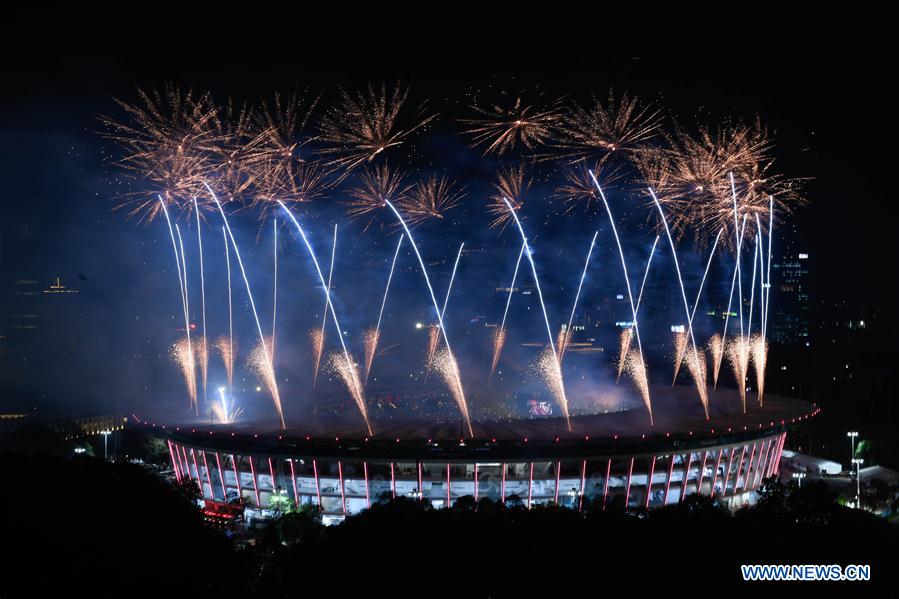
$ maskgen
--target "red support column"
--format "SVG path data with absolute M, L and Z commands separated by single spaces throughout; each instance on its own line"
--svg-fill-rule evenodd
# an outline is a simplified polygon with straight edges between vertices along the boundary
M 395 463 L 390 461 L 391 482 L 392 496 L 395 500 L 396 496 L 396 491 L 395 468 Z
M 755 485 L 758 486 L 764 477 L 767 470 L 773 439 L 768 438 L 766 441 L 763 453 L 763 458 L 761 458 L 757 469 L 757 475 Z
M 713 479 L 711 484 L 710 493 L 710 497 L 714 497 L 715 491 L 715 486 L 717 481 L 721 458 L 723 453 L 723 448 L 719 448 L 719 451 L 717 456 Z
M 260 497 L 259 493 L 256 473 L 254 465 L 254 458 L 251 456 L 247 456 L 249 461 L 253 482 L 254 491 L 257 507 L 260 509 L 262 509 Z
M 270 471 L 272 492 L 274 493 L 277 488 L 276 479 L 274 471 L 271 457 L 268 457 L 268 463 Z
M 686 491 L 688 483 L 690 469 L 692 465 L 692 451 L 689 451 L 687 457 L 687 465 L 684 474 L 681 491 L 680 498 L 681 503 L 686 495 Z
M 583 500 L 585 492 L 585 478 L 586 464 L 586 460 L 582 460 L 581 486 L 580 491 L 578 508 L 580 512 L 582 510 Z
M 531 508 L 532 500 L 533 475 L 534 463 L 530 461 L 530 473 L 529 477 L 528 496 L 528 503 L 527 505 L 529 510 Z
M 183 458 L 184 467 L 185 467 L 188 474 L 188 478 L 193 481 L 193 474 L 191 473 L 189 460 L 187 454 L 186 449 L 182 444 L 180 447 Z
M 752 468 L 752 462 L 755 457 L 754 454 L 750 460 L 749 469 L 747 472 L 747 478 L 744 484 L 744 492 L 747 488 L 751 489 L 754 488 L 754 482 L 757 477 L 759 464 L 762 456 L 762 449 L 764 445 L 764 441 L 763 441 L 756 444 L 758 448 L 757 452 L 758 456 L 755 469 Z
M 342 462 L 338 459 L 338 467 L 340 490 L 341 494 L 341 498 L 343 510 L 345 517 L 347 513 L 347 507 L 345 493 L 345 484 L 343 474 L 342 466 Z
M 767 476 L 771 476 L 774 474 L 775 464 L 781 440 L 781 436 L 779 434 L 773 441 L 773 445 L 771 453 L 769 460 L 767 471 Z
M 605 478 L 604 486 L 603 501 L 603 510 L 605 509 L 607 501 L 609 484 L 610 473 L 611 465 L 611 458 L 609 458 L 607 464 L 607 470 Z
M 367 466 L 367 462 L 363 462 L 365 482 L 366 496 L 367 507 L 369 508 L 371 507 L 369 482 Z
M 204 465 L 206 471 L 207 479 L 210 489 L 210 496 L 214 501 L 214 491 L 211 479 L 211 474 L 209 469 L 205 451 L 203 451 L 202 454 Z
M 504 504 L 505 502 L 505 476 L 506 466 L 505 462 L 502 462 L 501 467 L 501 503 Z
M 772 475 L 776 473 L 778 469 L 779 463 L 781 459 L 783 448 L 785 444 L 786 432 L 783 432 L 777 446 L 776 456 L 773 464 L 772 465 Z
M 744 476 L 742 491 L 745 492 L 747 488 L 751 475 L 752 464 L 755 457 L 756 448 L 757 444 L 753 442 L 752 447 L 750 454 L 750 459 L 747 465 L 747 470 Z
M 559 488 L 560 480 L 560 476 L 561 462 L 557 460 L 556 471 L 555 487 L 554 498 L 554 505 L 558 505 Z
M 418 488 L 419 498 L 420 502 L 423 501 L 423 490 L 422 469 L 422 465 L 420 461 L 418 463 Z
M 171 440 L 166 440 L 170 451 L 170 455 L 172 460 L 173 468 L 176 478 L 179 483 L 181 482 L 181 474 L 176 460 L 174 451 Z
M 313 467 L 317 499 L 319 507 L 323 509 L 322 499 L 321 495 L 320 486 L 319 476 L 317 466 L 317 461 L 313 458 Z
M 702 454 L 703 458 L 700 469 L 698 474 L 697 491 L 696 489 L 697 494 L 701 495 L 702 488 L 702 484 L 704 477 L 704 472 L 706 464 L 708 451 L 703 450 Z
M 667 474 L 666 483 L 665 493 L 663 503 L 663 505 L 667 505 L 667 501 L 669 496 L 670 490 L 670 485 L 673 474 L 673 471 L 675 459 L 675 454 L 670 454 L 670 460 L 669 469 Z
M 645 507 L 646 508 L 650 507 L 652 481 L 656 459 L 655 454 L 652 458 L 651 465 L 647 481 L 647 485 Z
M 296 479 L 294 461 L 291 457 L 288 461 L 289 461 L 291 473 L 292 484 L 295 496 L 294 498 L 296 507 L 299 508 L 300 504 Z
M 233 468 L 235 476 L 239 499 L 243 502 L 242 491 L 242 487 L 239 473 L 238 468 L 236 462 L 236 458 L 234 454 L 231 454 Z
M 196 451 L 192 447 L 190 454 L 194 463 L 194 467 L 196 474 L 196 480 L 202 497 L 205 495 L 197 462 L 196 455 Z
M 223 501 L 227 499 L 227 494 L 226 487 L 224 479 L 223 471 L 221 465 L 220 455 L 219 452 L 216 452 L 216 459 L 217 467 L 220 477 L 220 481 L 223 493 Z
M 474 470 L 474 498 L 477 503 L 478 499 L 478 489 L 479 491 L 478 484 L 479 484 L 478 477 L 478 465 L 479 464 L 475 463 Z
M 629 467 L 626 487 L 625 506 L 625 510 L 628 506 L 629 500 L 629 495 L 631 484 L 633 468 L 635 457 L 630 457 Z
M 733 494 L 736 495 L 739 482 L 739 478 L 741 473 L 747 447 L 747 446 L 743 444 L 740 459 L 738 463 L 738 467 L 736 472 L 734 481 Z
M 736 447 L 731 447 L 728 456 L 727 467 L 725 473 L 725 480 L 722 489 L 722 497 L 726 496 L 727 492 L 727 487 L 729 480 L 734 454 Z

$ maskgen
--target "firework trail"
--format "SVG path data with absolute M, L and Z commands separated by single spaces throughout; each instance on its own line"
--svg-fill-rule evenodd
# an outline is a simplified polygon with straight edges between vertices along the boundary
M 194 354 L 191 345 L 186 338 L 173 345 L 171 352 L 171 357 L 181 369 L 183 374 L 189 395 L 193 402 L 197 393 L 196 384 Z
M 562 337 L 563 341 L 558 349 L 559 353 L 559 362 L 561 363 L 563 359 L 572 335 L 571 329 L 576 309 L 579 299 L 586 274 L 598 234 L 598 230 L 592 238 L 591 242 L 580 279 L 576 295 L 570 315 L 567 327 L 562 333 Z
M 364 384 L 367 384 L 370 373 L 373 360 L 377 352 L 377 349 L 380 338 L 380 328 L 389 290 L 398 256 L 403 241 L 405 236 L 401 234 L 395 251 L 384 292 L 377 322 L 376 327 L 365 331 L 364 338 L 365 359 L 364 376 Z
M 553 365 L 551 373 L 551 383 L 550 388 L 561 408 L 569 431 L 571 431 L 571 426 L 561 367 L 553 340 L 552 330 L 549 321 L 535 264 L 533 260 L 527 238 L 513 206 L 509 201 L 504 199 L 508 209 L 512 216 L 521 236 L 526 257 L 527 256 L 538 293 L 538 297 L 543 314 L 550 348 L 553 358 Z
M 688 335 L 684 332 L 676 332 L 674 335 L 674 373 L 672 382 L 672 386 L 674 386 L 682 364 L 684 363 L 684 357 L 688 344 Z
M 715 333 L 709 341 L 709 350 L 712 356 L 713 376 L 713 389 L 717 388 L 718 377 L 724 353 L 724 341 L 721 335 Z
M 535 371 L 538 377 L 543 381 L 554 397 L 559 397 L 564 396 L 565 392 L 563 385 L 563 379 L 559 375 L 557 355 L 553 351 L 551 347 L 546 347 L 541 352 L 535 365 Z
M 190 339 L 190 326 L 187 305 L 187 299 L 179 252 L 174 232 L 165 203 L 160 196 L 159 201 L 161 205 L 161 210 L 165 217 L 167 223 L 176 263 L 180 293 L 182 301 L 182 309 L 185 322 L 185 330 L 186 334 L 187 350 L 191 357 L 187 364 L 191 365 L 191 372 L 193 372 L 193 352 Z M 190 405 L 193 406 L 196 402 L 196 382 L 195 373 L 192 378 L 186 374 Z M 186 363 L 178 361 L 182 364 Z
M 367 219 L 362 231 L 366 230 L 375 222 L 385 205 L 384 200 L 403 201 L 413 186 L 404 183 L 405 175 L 400 170 L 391 169 L 386 163 L 367 168 L 360 174 L 358 184 L 348 190 L 350 198 L 343 202 L 350 220 Z
M 283 203 L 279 202 L 283 210 L 294 224 L 302 239 L 313 262 L 318 278 L 326 297 L 326 311 L 330 311 L 335 329 L 343 351 L 345 376 L 344 380 L 347 384 L 351 395 L 355 402 L 365 422 L 369 435 L 373 434 L 368 415 L 364 394 L 358 375 L 358 370 L 347 349 L 341 327 L 331 299 L 330 288 L 326 284 L 315 253 L 299 222 L 290 210 Z M 336 227 L 335 229 L 335 246 L 336 244 Z
M 693 359 L 696 364 L 699 364 L 698 350 L 696 346 L 694 334 L 692 329 L 691 312 L 687 302 L 686 295 L 676 250 L 662 207 L 652 189 L 648 189 L 658 210 L 670 245 L 684 305 L 688 326 L 688 335 L 692 347 Z M 704 390 L 707 382 L 703 379 L 694 379 L 702 403 L 704 408 L 706 419 L 709 420 L 709 408 L 707 398 L 707 394 Z M 696 372 L 700 372 L 697 367 Z
M 618 363 L 618 370 L 616 380 L 617 385 L 619 381 L 625 366 L 627 357 L 630 349 L 633 337 L 633 332 L 631 327 L 627 327 L 622 330 L 620 337 L 620 346 Z M 646 282 L 648 278 L 649 271 L 656 248 L 660 237 L 657 235 L 652 246 L 651 250 L 644 272 L 636 305 L 635 313 L 639 315 L 639 311 L 641 304 Z
M 232 294 L 231 283 L 231 270 L 227 234 L 226 229 L 222 227 L 224 242 L 227 277 L 228 299 L 228 315 L 229 333 L 227 347 L 219 343 L 219 349 L 222 354 L 226 370 L 229 392 L 233 391 L 233 363 L 235 354 L 234 349 L 233 320 Z
M 225 389 L 220 387 L 219 390 L 219 401 L 211 404 L 213 414 L 218 421 L 223 424 L 233 424 L 243 412 L 243 408 L 235 408 L 233 399 L 229 402 L 225 394 Z
M 345 384 L 350 392 L 353 399 L 360 408 L 366 404 L 359 375 L 358 365 L 347 357 L 348 355 L 341 356 L 339 352 L 333 352 L 328 355 L 327 361 L 328 369 L 337 374 Z M 372 431 L 368 421 L 367 410 L 362 412 L 370 436 Z
M 684 362 L 694 381 L 703 381 L 703 385 L 697 385 L 697 389 L 700 395 L 700 399 L 704 406 L 708 406 L 708 392 L 705 383 L 707 379 L 707 367 L 704 352 L 692 352 L 686 354 Z
M 727 345 L 727 356 L 735 376 L 744 414 L 746 411 L 746 381 L 750 351 L 749 339 L 742 335 L 738 338 L 732 339 Z
M 274 278 L 273 283 L 273 311 L 271 345 L 271 356 L 273 363 L 275 359 L 275 345 L 276 337 L 275 335 L 276 327 L 278 287 L 278 252 L 277 219 L 273 219 L 273 230 L 274 236 L 273 249 L 274 269 L 273 274 Z
M 225 213 L 212 188 L 207 185 L 206 186 L 222 217 L 226 231 L 233 247 L 249 299 L 260 341 L 258 349 L 262 351 L 267 365 L 263 368 L 266 375 L 271 374 L 271 383 L 270 390 L 279 418 L 282 430 L 286 428 L 277 381 L 274 378 L 274 372 L 272 362 L 259 319 L 251 289 L 236 241 L 231 230 Z
M 207 339 L 206 316 L 205 279 L 203 250 L 200 217 L 196 196 L 193 200 L 196 218 L 200 265 L 201 293 L 202 322 L 203 336 L 202 340 L 197 349 L 199 356 L 199 362 L 202 382 L 204 406 L 207 405 L 208 358 L 208 344 Z
M 765 376 L 768 348 L 768 344 L 767 340 L 763 334 L 757 334 L 752 337 L 750 344 L 751 357 L 756 375 L 759 406 L 763 405 L 765 381 Z
M 222 357 L 229 389 L 232 385 L 233 379 L 233 362 L 234 358 L 233 351 L 233 342 L 228 336 L 220 336 L 215 340 L 213 346 Z
M 464 400 L 464 390 L 462 386 L 460 373 L 458 368 L 458 364 L 453 354 L 444 347 L 437 354 L 434 359 L 433 367 L 439 376 L 443 379 L 455 401 L 460 405 Z
M 493 355 L 490 375 L 488 381 L 488 386 L 497 367 L 506 339 L 506 335 L 505 324 L 515 286 L 520 265 L 526 246 L 523 244 L 517 260 L 504 311 L 500 327 L 493 332 Z
M 458 395 L 453 394 L 467 427 L 470 437 L 473 433 L 468 408 L 461 382 L 461 378 L 456 361 L 451 349 L 443 322 L 442 313 L 438 304 L 423 260 L 408 225 L 399 212 L 390 201 L 386 201 L 387 205 L 398 219 L 410 241 L 428 287 L 433 306 L 437 314 L 439 327 L 447 349 L 448 357 L 454 364 L 451 374 L 455 374 L 459 378 L 453 382 L 452 388 L 458 389 Z
M 652 420 L 651 401 L 647 370 L 642 355 L 639 350 L 631 349 L 624 360 L 625 364 L 625 369 L 631 377 L 645 404 L 650 413 L 650 417 Z
M 720 369 L 723 356 L 726 352 L 727 342 L 727 333 L 733 298 L 739 271 L 735 263 L 727 309 L 725 315 L 725 319 L 721 341 L 721 353 L 718 354 L 718 359 L 717 363 L 713 365 L 716 382 Z M 739 245 L 742 245 L 746 226 L 746 217 L 744 216 L 743 222 L 740 228 Z
M 176 223 L 175 227 L 181 258 L 183 281 L 182 279 L 183 290 L 185 317 L 188 321 L 190 311 L 188 285 L 187 282 L 188 274 L 184 249 L 183 242 L 179 227 Z M 186 332 L 188 347 L 191 351 L 192 356 L 190 362 L 193 383 L 188 387 L 191 391 L 191 399 L 195 410 L 195 414 L 199 415 L 199 408 L 197 399 L 196 378 L 196 361 L 194 355 L 196 348 L 193 349 L 190 334 L 190 325 L 188 324 Z
M 434 357 L 439 341 L 439 332 L 433 325 L 429 329 L 429 337 L 426 356 L 426 370 L 425 381 L 427 381 L 433 364 Z M 443 306 L 440 313 L 442 321 L 445 314 L 456 274 L 457 269 L 465 243 L 461 243 L 454 264 L 450 280 L 445 297 Z
M 739 311 L 740 333 L 742 338 L 744 334 L 743 321 L 743 303 L 742 284 L 741 261 L 741 248 L 743 237 L 742 231 L 737 238 L 737 231 L 741 228 L 739 223 L 736 192 L 733 175 L 732 171 L 729 175 L 733 201 L 733 207 L 735 231 L 736 255 L 736 274 L 738 290 L 738 301 Z M 744 214 L 743 227 L 745 227 L 745 216 Z
M 639 360 L 629 360 L 629 369 L 639 387 L 649 414 L 651 426 L 654 426 L 651 401 L 642 351 L 642 344 L 640 336 L 636 308 L 633 299 L 626 262 L 620 240 L 609 205 L 595 174 L 591 170 L 590 175 L 599 193 L 609 219 L 618 249 L 629 300 L 632 310 L 633 326 L 638 344 Z M 640 369 L 637 373 L 635 369 Z
M 267 338 L 255 346 L 248 357 L 248 368 L 260 378 L 268 391 L 274 397 L 279 395 L 276 376 L 271 359 L 272 338 Z
M 313 364 L 315 369 L 313 375 L 313 390 L 316 385 L 324 345 L 325 327 L 327 320 L 328 308 L 336 253 L 337 230 L 337 226 L 335 223 L 333 236 L 331 257 L 326 292 L 326 302 L 323 311 L 323 318 L 320 330 L 317 334 L 310 333 L 313 350 Z M 340 335 L 340 330 L 337 334 Z

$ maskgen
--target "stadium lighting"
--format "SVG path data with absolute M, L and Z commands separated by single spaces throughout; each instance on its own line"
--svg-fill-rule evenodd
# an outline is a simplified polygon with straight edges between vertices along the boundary
M 851 445 L 851 451 L 850 460 L 855 459 L 855 448 L 854 450 L 855 438 L 860 434 L 856 431 L 851 431 L 847 433 L 847 437 L 851 438 L 850 439 Z
M 864 462 L 864 460 L 860 458 L 853 458 L 852 463 L 856 465 L 856 478 L 857 484 L 856 507 L 861 509 L 860 498 L 860 467 Z

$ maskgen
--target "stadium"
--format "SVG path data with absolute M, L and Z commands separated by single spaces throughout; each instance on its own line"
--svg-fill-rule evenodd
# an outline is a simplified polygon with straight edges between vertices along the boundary
M 766 394 L 763 407 L 753 402 L 744 414 L 735 390 L 716 390 L 710 420 L 692 406 L 688 388 L 653 389 L 681 409 L 659 415 L 651 429 L 642 410 L 574 416 L 570 432 L 561 417 L 474 423 L 474 437 L 463 434 L 462 423 L 412 419 L 380 424 L 371 436 L 357 423 L 339 421 L 269 433 L 233 426 L 163 429 L 176 478 L 197 482 L 208 507 L 233 503 L 239 496 L 249 510 L 269 508 L 274 494 L 284 495 L 297 505 L 318 505 L 326 521 L 334 523 L 383 499 L 402 496 L 428 502 L 435 508 L 451 506 L 464 496 L 529 507 L 552 503 L 580 510 L 588 508 L 652 508 L 677 503 L 692 493 L 718 496 L 732 509 L 754 501 L 754 493 L 764 478 L 776 473 L 788 425 L 812 417 L 820 411 L 815 405 L 796 399 Z M 164 428 L 135 416 L 143 425 Z

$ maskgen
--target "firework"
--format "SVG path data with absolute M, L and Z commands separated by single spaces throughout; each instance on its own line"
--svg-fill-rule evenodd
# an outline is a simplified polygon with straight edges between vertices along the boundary
M 279 391 L 275 377 L 273 363 L 266 345 L 265 340 L 252 292 L 237 244 L 229 225 L 227 217 L 213 190 L 207 185 L 207 189 L 222 217 L 225 228 L 236 258 L 242 276 L 259 337 L 258 349 L 264 353 L 267 366 L 262 367 L 262 372 L 265 376 L 265 380 L 271 394 L 280 422 L 282 430 L 286 428 Z
M 559 345 L 559 362 L 561 363 L 572 336 L 572 326 L 577 306 L 581 293 L 582 288 L 595 244 L 598 236 L 598 230 L 592 238 L 579 283 L 567 326 L 562 333 L 563 341 Z
M 262 342 L 256 345 L 249 354 L 247 365 L 248 369 L 257 375 L 271 395 L 280 399 L 276 376 L 272 362 L 270 357 L 271 353 L 272 339 L 269 337 Z
M 212 413 L 217 420 L 223 424 L 234 424 L 244 411 L 242 407 L 235 408 L 233 399 L 229 401 L 225 394 L 225 388 L 219 388 L 219 401 L 211 404 Z
M 194 353 L 188 340 L 184 338 L 172 346 L 171 357 L 180 368 L 185 379 L 185 382 L 192 406 L 196 403 L 197 399 L 196 370 Z
M 626 366 L 633 338 L 633 331 L 632 327 L 626 327 L 622 329 L 619 338 L 619 346 L 618 369 L 616 380 L 616 385 L 620 381 L 620 377 Z
M 706 414 L 706 419 L 709 419 L 709 407 L 707 387 L 706 383 L 707 377 L 707 368 L 704 353 L 696 352 L 688 352 L 685 356 L 685 364 L 693 379 Z
M 535 365 L 535 371 L 537 375 L 544 383 L 556 400 L 565 397 L 565 389 L 559 362 L 556 354 L 552 347 L 546 347 L 540 354 Z M 568 421 L 568 415 L 567 404 L 561 404 L 563 415 Z M 568 430 L 571 430 L 569 422 Z
M 313 389 L 316 383 L 321 363 L 321 358 L 323 353 L 324 339 L 323 335 L 320 329 L 311 329 L 308 333 L 312 350 L 313 380 Z
M 752 361 L 756 376 L 759 406 L 763 405 L 765 381 L 765 376 L 768 348 L 768 343 L 763 334 L 757 334 L 752 336 L 750 343 L 750 349 Z
M 420 109 L 408 128 L 401 128 L 399 121 L 400 113 L 408 98 L 409 88 L 398 85 L 389 90 L 386 85 L 376 88 L 370 85 L 365 93 L 352 94 L 341 89 L 339 101 L 325 113 L 320 124 L 321 134 L 318 139 L 326 146 L 321 152 L 334 157 L 327 164 L 332 167 L 343 169 L 345 174 L 357 167 L 372 160 L 383 152 L 406 142 L 411 134 L 431 122 L 436 115 L 424 116 Z
M 724 341 L 721 335 L 715 333 L 709 340 L 708 348 L 712 358 L 713 376 L 713 388 L 717 388 L 717 384 L 720 370 L 724 355 Z
M 649 105 L 643 106 L 637 97 L 625 93 L 617 99 L 611 90 L 607 100 L 603 101 L 594 96 L 591 105 L 585 106 L 575 103 L 569 106 L 559 126 L 556 148 L 561 155 L 572 162 L 593 157 L 606 157 L 617 154 L 628 156 L 639 153 L 645 146 L 646 142 L 656 136 L 660 129 L 662 118 L 661 111 Z
M 217 110 L 208 94 L 195 94 L 191 89 L 183 90 L 175 86 L 166 86 L 162 90 L 146 92 L 138 88 L 139 103 L 130 104 L 115 98 L 130 120 L 127 124 L 106 116 L 100 118 L 106 129 L 104 135 L 122 148 L 124 156 L 114 163 L 140 182 L 141 190 L 124 194 L 124 202 L 119 206 L 127 209 L 129 217 L 135 217 L 144 222 L 151 222 L 161 213 L 162 208 L 156 197 L 161 198 L 161 204 L 174 208 L 176 212 L 191 211 L 195 206 L 188 198 L 203 196 L 204 183 L 218 168 L 215 154 L 220 143 L 214 126 Z M 212 208 L 209 203 L 201 203 L 200 207 L 206 209 Z
M 654 423 L 647 371 L 640 351 L 632 349 L 626 356 L 625 361 L 625 369 L 631 377 L 648 411 L 651 425 Z
M 327 282 L 325 302 L 321 327 L 318 335 L 312 337 L 312 346 L 315 353 L 313 362 L 316 369 L 313 378 L 313 389 L 317 383 L 318 369 L 321 362 L 322 351 L 324 346 L 325 331 L 327 319 L 334 266 L 335 262 L 338 225 L 334 224 L 333 235 L 332 248 L 329 271 Z
M 431 218 L 444 219 L 446 213 L 459 205 L 466 194 L 464 187 L 457 188 L 454 182 L 443 175 L 439 177 L 432 175 L 427 179 L 417 182 L 410 192 L 398 199 L 396 205 L 404 212 L 406 221 L 413 227 Z
M 401 233 L 391 265 L 378 317 L 377 323 L 374 329 L 370 329 L 366 332 L 364 337 L 365 355 L 365 361 L 364 382 L 367 384 L 374 358 L 377 353 L 377 349 L 380 338 L 380 328 L 389 290 L 396 264 L 399 252 L 405 236 Z
M 385 200 L 401 203 L 405 202 L 412 187 L 404 182 L 405 176 L 402 172 L 396 169 L 392 169 L 386 163 L 365 168 L 360 175 L 358 183 L 349 189 L 348 193 L 350 198 L 343 203 L 351 220 L 362 219 L 366 220 L 363 230 L 367 230 L 374 222 L 377 216 L 386 205 Z
M 438 325 L 432 325 L 428 327 L 428 340 L 426 348 L 425 365 L 425 381 L 427 381 L 433 366 L 434 357 L 438 346 L 440 335 L 440 331 Z
M 675 383 L 682 364 L 684 363 L 684 357 L 688 344 L 688 336 L 683 332 L 678 331 L 674 335 L 674 372 L 672 384 L 673 387 Z
M 600 200 L 597 190 L 590 176 L 590 172 L 595 173 L 602 186 L 607 186 L 621 179 L 621 171 L 618 165 L 609 166 L 600 160 L 594 162 L 591 169 L 589 162 L 580 161 L 566 169 L 564 173 L 564 182 L 555 189 L 554 197 L 562 202 L 562 214 L 570 214 L 581 205 L 587 214 L 593 210 L 594 204 L 598 204 Z
M 726 353 L 735 377 L 744 413 L 746 412 L 746 381 L 750 351 L 750 345 L 749 341 L 745 336 L 741 335 L 740 337 L 734 338 L 727 344 Z
M 493 355 L 488 383 L 490 382 L 498 364 L 506 339 L 506 332 L 505 325 L 520 266 L 521 262 L 526 246 L 523 244 L 518 256 L 512 278 L 503 315 L 499 329 L 495 330 L 492 336 L 493 348 Z
M 178 248 L 180 252 L 182 280 L 182 290 L 183 306 L 186 326 L 185 331 L 187 341 L 187 345 L 192 357 L 191 362 L 191 368 L 193 372 L 192 378 L 195 380 L 196 375 L 195 368 L 195 356 L 190 333 L 191 327 L 189 321 L 190 310 L 188 284 L 188 273 L 184 249 L 183 240 L 180 232 L 180 228 L 176 223 L 175 230 L 178 240 Z M 195 410 L 195 414 L 199 415 L 199 409 L 196 392 L 196 384 L 194 381 L 194 388 L 190 398 Z
M 439 353 L 435 356 L 434 368 L 447 385 L 451 394 L 459 406 L 466 405 L 460 374 L 457 361 L 454 355 L 446 348 L 442 348 Z M 473 437 L 473 431 L 469 420 L 465 419 L 469 435 Z
M 222 358 L 223 363 L 225 370 L 229 388 L 233 387 L 233 367 L 234 357 L 233 352 L 234 346 L 230 337 L 226 336 L 221 336 L 215 339 L 213 346 Z
M 277 317 L 278 282 L 278 238 L 277 234 L 278 228 L 277 223 L 277 219 L 273 219 L 273 232 L 274 236 L 273 247 L 273 306 L 272 329 L 272 333 L 271 337 L 272 341 L 272 360 L 274 363 L 275 355 L 276 327 Z
M 469 107 L 479 116 L 460 120 L 467 128 L 464 133 L 470 135 L 472 147 L 486 146 L 483 153 L 487 155 L 491 153 L 501 155 L 520 146 L 530 151 L 552 139 L 554 128 L 561 118 L 561 109 L 558 101 L 551 103 L 548 108 L 542 109 L 524 103 L 519 95 L 510 106 L 495 105 L 488 108 L 484 108 L 473 105 Z
M 230 99 L 227 104 L 217 110 L 212 120 L 214 143 L 211 148 L 211 158 L 214 164 L 215 172 L 214 185 L 223 197 L 233 199 L 244 194 L 258 183 L 260 167 L 270 160 L 270 150 L 264 144 L 270 132 L 255 126 L 255 112 L 244 105 L 237 108 Z
M 365 398 L 363 394 L 362 387 L 359 376 L 358 365 L 345 354 L 343 355 L 337 352 L 333 352 L 328 355 L 327 363 L 328 369 L 337 374 L 342 381 L 343 381 L 364 418 L 369 434 L 373 434 L 368 419 Z
M 229 335 L 227 341 L 227 347 L 217 343 L 225 364 L 229 390 L 233 390 L 233 362 L 235 354 L 234 347 L 233 318 L 230 255 L 228 247 L 227 231 L 222 227 L 224 242 L 226 264 L 228 300 L 228 313 Z
M 204 407 L 207 403 L 208 361 L 208 349 L 206 319 L 205 277 L 200 215 L 197 200 L 193 199 L 195 209 L 199 255 L 201 287 L 202 340 L 197 349 L 199 360 L 203 392 Z
M 540 303 L 546 329 L 549 348 L 554 364 L 553 377 L 551 377 L 553 395 L 560 406 L 570 432 L 571 426 L 568 408 L 568 404 L 558 356 L 553 340 L 552 331 L 549 321 L 536 268 L 524 230 L 512 204 L 508 200 L 504 200 L 509 211 L 521 236 L 525 254 L 531 267 L 531 271 L 538 293 L 538 299 Z
M 458 370 L 458 366 L 453 355 L 444 324 L 441 310 L 437 303 L 436 296 L 434 292 L 426 266 L 411 232 L 409 226 L 401 214 L 391 202 L 387 201 L 388 206 L 397 218 L 403 228 L 406 235 L 409 239 L 428 288 L 433 307 L 437 314 L 439 327 L 446 345 L 446 349 L 454 364 L 453 372 L 456 378 L 449 387 L 458 391 L 453 393 L 454 398 L 466 424 L 470 435 L 473 435 L 468 407 L 461 382 L 461 376 Z
M 496 173 L 496 180 L 493 184 L 495 192 L 490 197 L 487 212 L 493 219 L 490 224 L 491 228 L 499 227 L 502 231 L 512 220 L 512 214 L 507 206 L 507 201 L 514 211 L 518 211 L 522 208 L 526 193 L 531 183 L 525 172 L 524 164 L 516 166 L 503 167 Z

